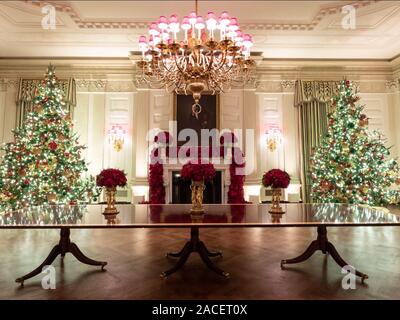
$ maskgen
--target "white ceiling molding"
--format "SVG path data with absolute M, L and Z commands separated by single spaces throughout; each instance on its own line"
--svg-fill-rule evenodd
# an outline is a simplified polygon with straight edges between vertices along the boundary
M 345 3 L 339 3 L 333 6 L 323 6 L 312 19 L 309 23 L 241 23 L 242 30 L 287 30 L 291 31 L 296 30 L 314 30 L 323 19 L 325 16 L 339 14 L 343 6 L 350 5 L 357 9 L 358 8 L 365 7 L 383 0 L 363 0 L 359 1 L 349 1 Z M 83 29 L 146 29 L 151 21 L 136 21 L 132 22 L 122 21 L 113 21 L 104 19 L 103 21 L 87 21 L 82 18 L 71 5 L 57 1 L 22 0 L 34 6 L 41 7 L 50 4 L 54 6 L 57 11 L 66 13 L 74 22 L 78 28 Z
M 239 18 L 241 24 L 255 39 L 254 51 L 262 53 L 265 58 L 284 59 L 391 59 L 400 53 L 400 26 L 397 22 L 400 18 L 400 1 L 371 0 L 367 1 L 279 1 L 232 1 L 228 7 L 224 1 L 200 0 L 200 11 L 208 9 L 218 12 L 225 9 Z M 20 0 L 22 1 L 0 1 L 0 56 L 7 57 L 85 57 L 91 58 L 127 57 L 130 51 L 137 49 L 137 37 L 146 32 L 148 23 L 160 14 L 167 14 L 172 10 L 181 15 L 192 9 L 192 1 L 182 1 L 172 6 L 175 2 L 162 1 L 56 1 Z M 52 4 L 57 11 L 56 29 L 48 30 L 41 28 L 41 6 Z M 342 27 L 343 14 L 341 8 L 345 5 L 351 5 L 357 8 L 356 17 L 356 28 L 351 30 Z

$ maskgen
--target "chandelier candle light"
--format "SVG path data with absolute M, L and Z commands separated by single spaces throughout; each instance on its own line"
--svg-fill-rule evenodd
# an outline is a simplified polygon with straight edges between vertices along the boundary
M 250 80 L 254 62 L 250 56 L 250 50 L 253 45 L 252 36 L 248 34 L 243 34 L 235 17 L 231 17 L 225 10 L 218 18 L 213 12 L 209 12 L 204 20 L 198 13 L 196 0 L 196 10 L 179 21 L 177 14 L 172 14 L 168 20 L 165 16 L 160 16 L 158 21 L 150 24 L 149 29 L 149 37 L 139 36 L 139 49 L 142 54 L 142 59 L 136 64 L 141 72 L 139 76 L 139 82 L 148 84 L 152 87 L 165 87 L 167 91 L 188 94 L 192 94 L 195 102 L 191 109 L 197 114 L 202 111 L 199 103 L 202 93 L 207 90 L 213 94 L 222 92 L 234 85 L 243 85 Z

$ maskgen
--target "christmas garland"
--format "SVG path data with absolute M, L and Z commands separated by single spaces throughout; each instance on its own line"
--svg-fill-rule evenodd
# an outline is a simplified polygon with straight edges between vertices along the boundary
M 244 156 L 240 149 L 240 148 L 234 147 L 230 148 L 232 162 L 229 169 L 231 181 L 228 192 L 228 203 L 233 204 L 241 204 L 245 203 L 244 196 L 244 188 L 245 176 L 243 171 L 245 166 L 243 159 Z M 149 186 L 149 204 L 165 204 L 165 190 L 163 176 L 163 164 L 159 157 L 160 155 L 161 146 L 152 150 L 151 155 L 151 163 L 149 166 L 148 178 Z M 163 132 L 161 136 L 167 136 L 169 139 L 160 139 L 158 134 L 155 139 L 155 142 L 160 142 L 160 140 L 165 144 L 166 157 L 169 158 L 184 153 L 188 158 L 193 154 L 201 155 L 208 154 L 209 157 L 214 157 L 218 155 L 219 157 L 223 158 L 227 156 L 226 151 L 230 149 L 224 147 L 226 141 L 231 142 L 227 140 L 235 141 L 237 139 L 232 135 L 232 139 L 221 139 L 221 146 L 216 148 L 208 147 L 190 147 L 186 146 L 169 148 L 170 136 L 169 132 Z

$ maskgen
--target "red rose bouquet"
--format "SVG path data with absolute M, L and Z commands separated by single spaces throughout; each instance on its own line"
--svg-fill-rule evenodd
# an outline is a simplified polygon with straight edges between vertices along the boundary
M 272 169 L 264 174 L 262 180 L 262 182 L 265 187 L 280 188 L 286 188 L 289 186 L 290 182 L 290 177 L 288 173 L 279 169 Z
M 114 169 L 110 168 L 112 169 L 106 169 L 101 171 L 101 172 L 96 178 L 96 182 L 97 186 L 111 188 L 119 186 L 120 187 L 125 187 L 127 183 L 126 174 L 122 171 L 118 169 Z
M 193 164 L 189 162 L 182 167 L 181 172 L 181 176 L 184 180 L 203 181 L 210 181 L 215 177 L 216 173 L 214 166 L 210 163 L 204 164 L 198 163 L 200 164 Z

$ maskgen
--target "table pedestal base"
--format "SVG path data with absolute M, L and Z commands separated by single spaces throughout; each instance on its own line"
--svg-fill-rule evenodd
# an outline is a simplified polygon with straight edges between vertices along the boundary
M 210 259 L 210 257 L 222 256 L 222 252 L 213 252 L 209 251 L 203 242 L 199 238 L 199 228 L 192 227 L 191 230 L 191 237 L 189 241 L 185 245 L 182 250 L 176 253 L 167 253 L 166 256 L 168 257 L 179 258 L 179 259 L 174 267 L 160 274 L 161 278 L 165 278 L 179 270 L 186 262 L 191 253 L 195 252 L 199 253 L 202 260 L 206 265 L 210 269 L 218 274 L 227 278 L 229 277 L 229 273 L 225 272 L 216 266 L 214 264 Z
M 332 243 L 328 241 L 327 235 L 327 231 L 326 226 L 317 226 L 318 235 L 317 240 L 314 240 L 309 246 L 304 253 L 297 257 L 292 259 L 282 260 L 281 263 L 281 268 L 283 268 L 285 264 L 294 264 L 302 262 L 310 258 L 316 251 L 321 250 L 325 254 L 330 254 L 334 260 L 339 266 L 343 268 L 345 266 L 349 264 L 343 260 Z M 365 274 L 358 271 L 355 271 L 356 275 L 360 277 L 362 282 L 366 279 L 368 279 L 368 275 Z
M 23 287 L 24 281 L 37 275 L 41 273 L 44 266 L 51 265 L 58 255 L 61 255 L 62 259 L 66 253 L 71 253 L 76 259 L 85 264 L 96 266 L 101 266 L 101 270 L 104 270 L 104 268 L 107 264 L 107 262 L 101 262 L 93 260 L 84 255 L 80 250 L 76 244 L 70 241 L 70 229 L 66 227 L 62 227 L 60 233 L 60 239 L 59 243 L 53 248 L 48 256 L 41 265 L 31 272 L 24 276 L 17 279 L 16 280 L 17 283 L 21 283 Z

